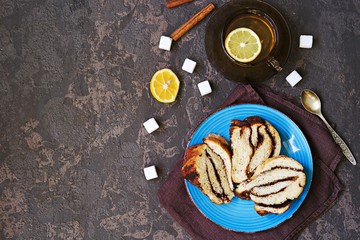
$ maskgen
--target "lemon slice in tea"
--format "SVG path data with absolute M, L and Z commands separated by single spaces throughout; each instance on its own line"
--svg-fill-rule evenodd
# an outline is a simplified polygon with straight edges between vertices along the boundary
M 229 55 L 236 60 L 243 63 L 247 63 L 253 61 L 260 54 L 261 50 L 261 42 L 257 34 L 252 30 L 248 28 L 237 28 L 228 34 L 225 40 L 225 48 Z
M 174 102 L 178 93 L 180 82 L 178 78 L 175 73 L 170 70 L 170 69 L 165 68 L 156 72 L 153 76 L 150 83 L 150 91 L 153 97 L 160 102 L 166 103 L 170 103 Z

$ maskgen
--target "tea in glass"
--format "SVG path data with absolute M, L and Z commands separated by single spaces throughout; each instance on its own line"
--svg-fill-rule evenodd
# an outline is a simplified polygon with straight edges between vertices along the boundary
M 276 30 L 273 23 L 271 21 L 265 14 L 257 10 L 247 10 L 249 11 L 239 13 L 239 14 L 229 20 L 224 29 L 222 42 L 225 42 L 225 40 L 230 33 L 236 29 L 242 28 L 246 28 L 250 29 L 255 32 L 260 40 L 261 46 L 261 50 L 257 57 L 248 64 L 256 63 L 265 59 L 269 56 L 273 49 L 276 43 Z M 224 49 L 228 56 L 235 60 L 229 53 L 224 47 Z

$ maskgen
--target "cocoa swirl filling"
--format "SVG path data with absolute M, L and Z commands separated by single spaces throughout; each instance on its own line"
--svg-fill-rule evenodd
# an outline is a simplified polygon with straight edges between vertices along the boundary
M 282 208 L 286 206 L 291 203 L 291 200 L 288 200 L 284 202 L 284 203 L 272 205 L 261 204 L 257 204 L 258 206 L 267 207 L 278 208 Z
M 274 153 L 275 149 L 275 144 L 276 146 L 275 140 L 269 129 L 267 124 L 265 124 L 265 130 L 269 137 L 272 143 L 272 147 L 270 155 L 270 157 L 272 157 Z
M 290 181 L 294 181 L 299 177 L 290 177 L 286 178 L 274 181 L 264 184 L 256 186 L 254 187 L 261 187 L 270 186 L 279 182 Z
M 303 172 L 303 170 L 295 168 L 287 167 L 276 166 L 272 168 L 261 173 L 262 174 L 272 171 L 277 169 L 290 170 L 297 172 Z
M 251 195 L 253 195 L 259 197 L 266 197 L 271 195 L 276 194 L 281 192 L 287 188 L 287 186 L 282 188 L 278 191 L 267 194 L 262 195 L 256 194 L 252 192 L 251 191 Z
M 222 185 L 220 177 L 214 163 L 212 158 L 208 152 L 206 150 L 206 155 L 210 162 L 213 168 L 215 173 L 216 179 L 221 187 L 222 191 L 222 193 L 219 193 L 215 191 L 213 185 L 211 183 L 210 178 L 209 180 L 213 193 L 219 198 L 221 198 L 223 200 L 229 200 L 228 196 L 225 194 L 224 187 Z M 209 177 L 208 167 L 207 169 L 207 174 Z

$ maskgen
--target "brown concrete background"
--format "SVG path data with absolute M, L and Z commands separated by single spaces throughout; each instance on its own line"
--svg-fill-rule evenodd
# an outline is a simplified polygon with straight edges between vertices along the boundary
M 174 44 L 171 52 L 159 50 L 157 46 L 161 35 L 168 35 L 208 2 L 201 0 L 170 10 L 165 8 L 164 1 L 156 0 L 66 0 L 62 1 L 48 0 L 0 0 L 0 239 L 190 239 L 187 235 L 159 205 L 155 193 L 184 149 L 192 130 L 200 120 L 219 105 L 236 85 L 219 75 L 206 58 L 204 47 L 204 32 L 207 19 Z M 360 136 L 360 57 L 360 1 L 267 0 L 281 11 L 289 22 L 294 40 L 291 56 L 283 71 L 263 84 L 289 95 L 299 102 L 300 92 L 305 88 L 311 88 L 319 94 L 323 102 L 323 112 L 348 144 L 359 162 Z M 359 166 L 353 167 L 344 157 L 338 169 L 338 176 L 345 187 L 338 201 L 332 209 L 303 231 L 299 239 L 359 239 L 360 191 Z M 149 93 L 149 82 L 154 72 L 163 67 L 170 67 L 182 81 L 177 102 L 167 105 L 156 102 Z M 310 50 L 297 48 L 299 34 L 314 34 L 315 46 Z M 285 78 L 294 68 L 305 78 L 293 89 L 285 82 Z M 151 135 L 147 134 L 141 123 L 154 116 L 160 124 L 160 129 Z M 205 79 L 210 81 L 214 91 L 211 95 L 200 97 L 196 84 Z M 143 167 L 156 164 L 160 178 L 147 182 L 143 175 Z M 186 56 L 198 62 L 195 73 L 189 74 L 180 69 Z M 218 7 L 228 1 L 214 1 Z

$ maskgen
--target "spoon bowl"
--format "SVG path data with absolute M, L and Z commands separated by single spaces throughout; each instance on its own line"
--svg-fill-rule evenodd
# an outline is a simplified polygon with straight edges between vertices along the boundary
M 306 89 L 302 92 L 301 97 L 301 101 L 304 108 L 311 113 L 316 114 L 316 115 L 321 114 L 321 103 L 320 99 L 316 93 L 311 90 L 307 89 Z

